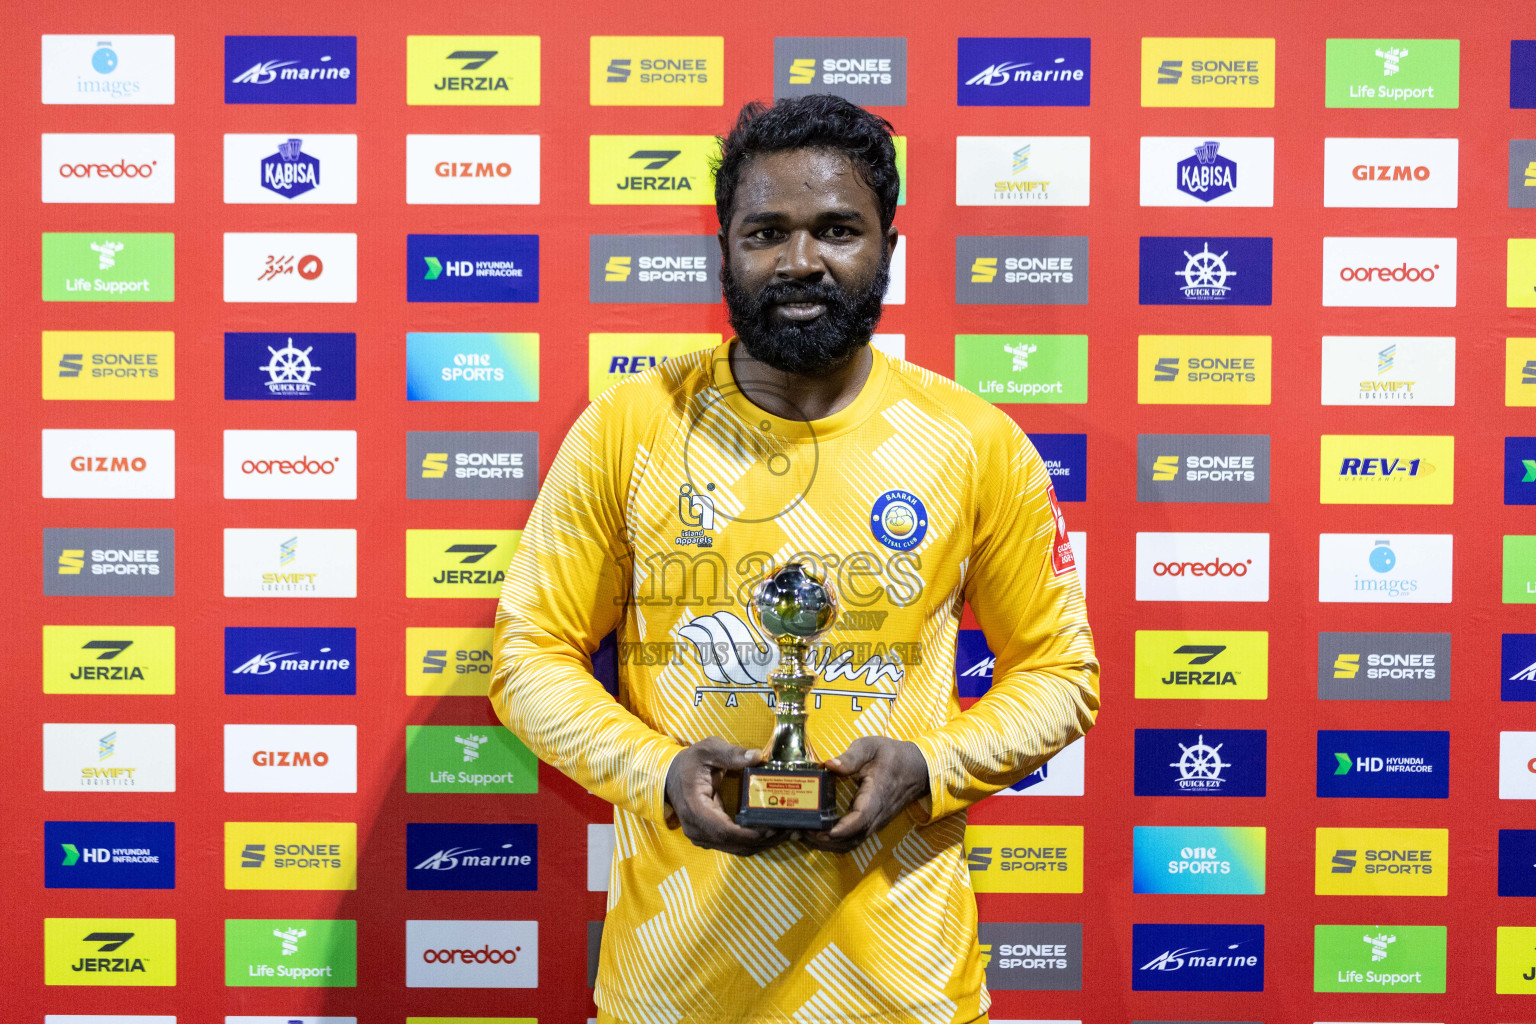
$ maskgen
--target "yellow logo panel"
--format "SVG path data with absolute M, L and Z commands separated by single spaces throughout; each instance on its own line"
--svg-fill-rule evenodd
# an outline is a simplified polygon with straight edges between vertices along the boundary
M 407 36 L 407 105 L 533 106 L 540 104 L 540 36 Z
M 973 889 L 977 892 L 1032 893 L 1083 893 L 1083 828 L 1079 826 L 1025 826 L 971 825 L 965 829 L 964 851 Z
M 723 36 L 686 37 L 594 36 L 590 40 L 590 104 L 594 106 L 721 106 L 723 102 Z
M 171 919 L 44 918 L 45 985 L 130 986 L 174 986 L 177 982 L 176 920 Z
M 1536 239 L 1507 239 L 1507 308 L 1536 308 Z
M 537 1018 L 485 1017 L 406 1017 L 406 1024 L 538 1024 Z
M 46 400 L 172 401 L 175 397 L 174 331 L 43 331 L 42 336 L 42 397 Z
M 663 333 L 619 334 L 595 333 L 589 335 L 589 400 L 593 400 L 609 387 L 663 363 L 669 358 L 718 347 L 723 339 L 720 334 L 694 333 Z
M 1271 400 L 1272 363 L 1271 336 L 1169 335 L 1143 335 L 1138 337 L 1138 404 L 1269 405 Z
M 1135 635 L 1135 696 L 1139 698 L 1267 700 L 1268 660 L 1268 634 L 1264 631 L 1158 631 L 1138 630 Z
M 589 137 L 590 169 L 589 202 L 594 205 L 714 205 L 714 180 L 711 162 L 718 154 L 719 142 L 716 137 L 705 135 L 596 135 Z
M 1496 994 L 1536 994 L 1536 927 L 1497 927 Z
M 1448 881 L 1448 830 L 1423 828 L 1316 828 L 1315 891 L 1317 895 L 1446 896 Z
M 357 875 L 357 840 L 355 823 L 323 822 L 226 822 L 224 836 L 225 888 L 229 890 L 355 890 Z
M 1146 107 L 1273 107 L 1275 103 L 1275 40 L 1271 38 L 1143 38 L 1141 57 L 1141 106 Z
M 410 696 L 487 696 L 493 658 L 493 629 L 471 627 L 467 628 L 406 628 L 406 691 Z
M 1531 407 L 1536 406 L 1536 338 L 1507 338 L 1505 358 L 1505 406 Z
M 505 570 L 518 544 L 522 530 L 406 530 L 406 594 L 413 598 L 498 598 L 505 576 Z
M 1367 435 L 1322 435 L 1320 462 L 1320 503 L 1332 504 L 1452 504 L 1454 487 L 1454 437 L 1448 436 Z
M 175 628 L 170 626 L 45 626 L 43 630 L 43 692 L 65 694 L 111 694 L 166 695 L 175 693 Z

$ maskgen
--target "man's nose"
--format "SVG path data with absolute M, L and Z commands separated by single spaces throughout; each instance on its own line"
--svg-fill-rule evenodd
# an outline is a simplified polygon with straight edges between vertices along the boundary
M 818 279 L 826 271 L 820 256 L 819 247 L 810 231 L 798 230 L 791 233 L 785 245 L 781 248 L 775 270 L 778 277 L 796 280 Z

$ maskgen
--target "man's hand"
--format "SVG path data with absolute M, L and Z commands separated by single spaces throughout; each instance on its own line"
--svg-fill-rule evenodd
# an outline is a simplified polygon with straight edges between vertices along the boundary
M 789 833 L 782 830 L 757 830 L 738 826 L 724 808 L 720 798 L 720 783 L 726 771 L 737 771 L 760 762 L 764 756 L 761 750 L 746 750 L 717 737 L 709 737 L 694 744 L 675 756 L 669 768 L 665 784 L 666 799 L 679 820 L 684 835 L 697 846 L 741 856 L 751 855 L 774 846 L 788 838 Z
M 825 762 L 825 767 L 836 775 L 858 779 L 859 788 L 848 812 L 829 831 L 802 834 L 802 840 L 815 849 L 837 853 L 849 852 L 911 804 L 929 794 L 929 774 L 927 762 L 919 747 L 912 742 L 877 736 L 865 736 L 854 741 L 842 755 Z

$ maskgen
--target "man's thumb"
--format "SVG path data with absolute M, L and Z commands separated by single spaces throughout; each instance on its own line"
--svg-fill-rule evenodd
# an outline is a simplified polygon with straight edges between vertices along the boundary
M 854 741 L 844 753 L 826 762 L 826 766 L 835 773 L 841 775 L 852 775 L 864 768 L 876 755 L 878 748 L 876 744 L 868 743 L 862 739 Z

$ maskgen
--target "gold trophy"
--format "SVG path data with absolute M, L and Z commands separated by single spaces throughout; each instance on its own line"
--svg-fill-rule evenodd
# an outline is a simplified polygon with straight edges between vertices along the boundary
M 748 611 L 763 634 L 778 645 L 779 662 L 768 678 L 775 697 L 775 726 L 766 763 L 744 769 L 741 787 L 742 798 L 736 820 L 742 826 L 820 831 L 831 827 L 839 818 L 835 811 L 835 777 L 816 761 L 807 740 L 805 698 L 816 682 L 806 665 L 809 645 L 831 628 L 838 611 L 838 596 L 823 572 L 803 562 L 792 561 L 771 571 L 753 590 Z

